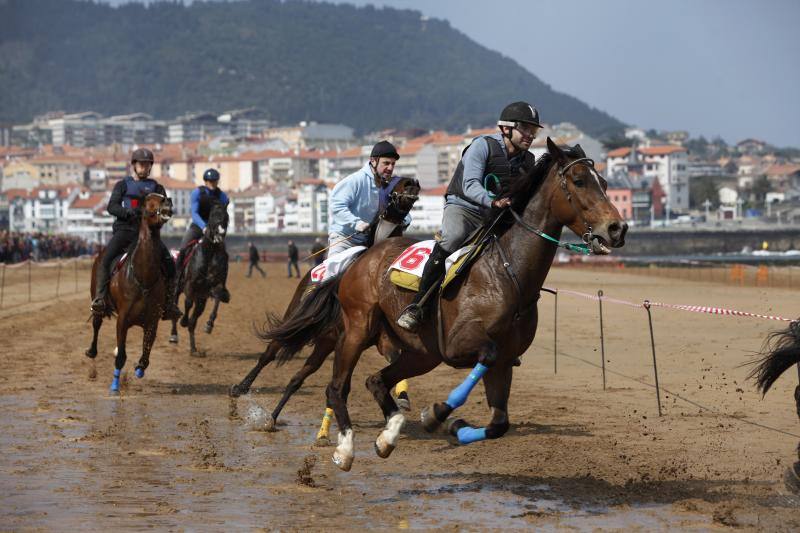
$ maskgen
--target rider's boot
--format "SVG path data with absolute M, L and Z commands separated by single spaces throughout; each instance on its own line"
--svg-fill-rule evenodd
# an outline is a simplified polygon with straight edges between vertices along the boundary
M 96 291 L 95 298 L 91 304 L 91 310 L 94 315 L 102 317 L 108 314 L 107 304 L 106 302 L 110 273 L 104 268 L 102 260 L 98 266 L 96 277 Z
M 397 320 L 397 324 L 404 329 L 411 332 L 416 332 L 423 318 L 424 314 L 425 308 L 429 308 L 429 302 L 434 299 L 432 294 L 422 305 L 420 302 L 425 294 L 436 284 L 438 283 L 445 271 L 445 260 L 449 254 L 440 247 L 438 242 L 434 247 L 424 268 L 420 281 L 419 289 L 410 305 L 405 308 Z
M 171 278 L 167 278 L 166 282 L 167 284 L 161 319 L 164 320 L 177 320 L 181 318 L 182 314 L 176 303 L 176 293 L 178 282 L 178 276 L 177 274 Z

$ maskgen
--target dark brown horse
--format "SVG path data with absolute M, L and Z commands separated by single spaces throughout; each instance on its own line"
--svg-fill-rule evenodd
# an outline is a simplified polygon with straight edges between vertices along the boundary
M 162 195 L 152 192 L 145 198 L 140 221 L 138 239 L 136 244 L 122 268 L 115 272 L 110 280 L 109 293 L 112 305 L 117 315 L 116 341 L 117 341 L 114 377 L 110 389 L 112 393 L 118 393 L 120 372 L 126 361 L 126 341 L 128 329 L 133 326 L 140 326 L 144 330 L 142 355 L 135 369 L 136 376 L 141 378 L 149 364 L 149 355 L 155 339 L 165 297 L 165 278 L 161 268 L 161 253 L 160 228 L 172 215 L 171 203 Z M 90 348 L 84 353 L 93 360 L 97 354 L 97 340 L 103 317 L 93 316 L 93 336 Z M 96 272 L 103 253 L 102 249 L 93 262 L 91 285 L 91 297 L 95 298 L 96 288 Z
M 270 342 L 255 366 L 240 383 L 231 388 L 230 395 L 236 397 L 247 393 L 262 369 L 277 358 L 286 360 L 311 342 L 302 335 L 298 335 L 295 328 L 313 322 L 319 327 L 303 331 L 313 339 L 313 350 L 302 367 L 291 379 L 267 423 L 268 429 L 274 428 L 275 422 L 288 400 L 302 385 L 305 379 L 318 370 L 326 359 L 333 351 L 342 329 L 341 317 L 336 299 L 329 297 L 337 292 L 339 277 L 314 288 L 310 288 L 310 270 L 301 280 L 282 318 L 272 317 L 270 323 L 273 327 L 260 336 Z M 386 205 L 370 226 L 368 245 L 403 234 L 401 224 L 417 199 L 420 189 L 418 181 L 410 178 L 401 178 L 393 187 L 388 197 Z M 327 425 L 323 422 L 323 429 L 317 438 L 322 441 L 327 440 Z
M 760 391 L 765 394 L 782 374 L 793 366 L 797 366 L 798 372 L 798 378 L 800 378 L 800 320 L 791 323 L 787 329 L 773 333 L 768 337 L 762 350 L 762 357 L 755 362 L 756 366 L 749 377 L 755 380 Z M 786 488 L 797 494 L 800 494 L 800 443 L 797 444 L 798 462 L 786 470 L 784 478 Z M 794 395 L 798 417 L 800 417 L 800 384 L 795 389 Z
M 334 462 L 346 472 L 353 462 L 353 431 L 347 407 L 351 376 L 362 352 L 374 344 L 382 354 L 396 354 L 390 365 L 367 378 L 367 385 L 382 410 L 387 425 L 374 444 L 379 457 L 389 457 L 405 419 L 388 391 L 398 381 L 427 373 L 443 362 L 454 368 L 474 368 L 469 377 L 443 401 L 423 410 L 423 426 L 431 432 L 462 404 L 472 388 L 482 377 L 492 415 L 487 428 L 472 428 L 462 420 L 451 420 L 447 430 L 462 443 L 500 437 L 509 429 L 507 406 L 514 363 L 530 345 L 536 332 L 539 291 L 549 271 L 564 225 L 581 237 L 595 253 L 610 254 L 610 248 L 623 246 L 627 226 L 605 192 L 605 182 L 579 146 L 564 151 L 547 139 L 548 150 L 529 175 L 520 177 L 506 194 L 514 201 L 506 213 L 508 222 L 488 244 L 487 249 L 462 277 L 442 292 L 431 319 L 422 326 L 418 334 L 411 334 L 395 325 L 396 318 L 412 299 L 413 292 L 393 286 L 388 274 L 389 265 L 411 244 L 411 239 L 390 239 L 371 248 L 342 277 L 337 295 L 343 320 L 343 332 L 336 346 L 333 377 L 327 389 L 328 403 L 333 407 L 340 432 Z

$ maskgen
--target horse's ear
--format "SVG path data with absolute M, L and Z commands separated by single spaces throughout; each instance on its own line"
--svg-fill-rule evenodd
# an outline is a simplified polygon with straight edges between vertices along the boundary
M 585 158 L 587 157 L 585 152 L 580 145 L 581 144 L 576 144 L 573 148 L 574 152 L 575 151 L 579 158 Z
M 554 157 L 556 161 L 563 163 L 566 159 L 566 157 L 562 150 L 555 144 L 549 136 L 547 138 L 547 144 L 548 152 Z

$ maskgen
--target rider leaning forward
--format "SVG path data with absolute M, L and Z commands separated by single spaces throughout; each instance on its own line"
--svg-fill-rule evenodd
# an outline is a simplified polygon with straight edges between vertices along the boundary
M 395 166 L 400 157 L 395 147 L 389 142 L 384 140 L 375 144 L 371 151 L 369 161 L 360 169 L 341 180 L 332 191 L 329 204 L 331 213 L 329 230 L 328 257 L 355 246 L 367 244 L 368 236 L 366 231 L 381 208 L 381 194 L 386 194 L 392 186 L 392 180 Z M 402 224 L 407 227 L 411 219 L 408 214 Z
M 506 189 L 505 184 L 519 176 L 520 169 L 531 169 L 534 164 L 534 155 L 528 151 L 541 126 L 538 111 L 526 102 L 515 102 L 504 108 L 497 123 L 499 133 L 478 137 L 467 147 L 446 191 L 440 241 L 436 243 L 424 268 L 420 281 L 420 286 L 413 301 L 402 313 L 396 322 L 399 326 L 411 332 L 416 331 L 422 319 L 424 308 L 419 302 L 432 286 L 444 275 L 445 259 L 465 244 L 466 239 L 481 225 L 488 210 L 492 208 L 505 208 L 512 204 L 510 198 L 493 199 L 486 190 L 485 180 L 491 175 L 495 176 L 502 190 Z
M 108 204 L 107 211 L 116 218 L 111 239 L 106 247 L 97 272 L 96 285 L 97 289 L 96 296 L 91 305 L 91 309 L 94 314 L 102 316 L 107 314 L 106 298 L 112 262 L 138 240 L 139 224 L 141 213 L 141 202 L 149 193 L 157 193 L 167 197 L 164 187 L 149 177 L 154 161 L 153 153 L 149 149 L 141 148 L 134 151 L 131 158 L 133 175 L 119 181 L 115 185 Z M 175 281 L 175 265 L 167 247 L 161 242 L 162 268 L 166 276 L 167 284 L 161 319 L 178 319 L 182 314 L 174 303 Z
M 203 173 L 204 185 L 198 186 L 191 194 L 190 200 L 191 222 L 186 231 L 180 246 L 180 251 L 176 263 L 179 269 L 182 268 L 188 245 L 201 239 L 206 228 L 213 204 L 217 202 L 224 206 L 228 205 L 229 200 L 227 196 L 219 187 L 220 174 L 216 169 L 210 168 Z M 222 286 L 215 289 L 212 295 L 223 301 L 229 301 L 230 296 L 224 285 L 227 280 L 223 280 Z

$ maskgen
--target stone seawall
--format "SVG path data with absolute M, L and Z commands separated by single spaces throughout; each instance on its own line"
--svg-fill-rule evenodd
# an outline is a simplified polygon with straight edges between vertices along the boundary
M 800 250 L 800 227 L 783 227 L 771 229 L 746 229 L 730 230 L 687 228 L 674 229 L 670 228 L 656 229 L 634 227 L 629 230 L 625 247 L 613 253 L 627 256 L 644 255 L 652 256 L 661 255 L 682 255 L 728 253 L 737 253 L 748 247 L 753 250 L 761 249 L 763 242 L 767 242 L 771 251 Z M 307 234 L 247 235 L 231 234 L 226 241 L 230 254 L 244 254 L 247 250 L 247 243 L 252 240 L 261 253 L 270 258 L 286 257 L 288 240 L 293 240 L 300 250 L 300 257 L 303 258 L 310 254 L 310 250 L 316 236 Z M 162 237 L 169 247 L 177 247 L 180 242 L 180 235 L 167 235 Z M 577 241 L 577 238 L 566 229 L 563 235 L 567 241 Z M 431 238 L 430 234 L 415 235 L 411 234 L 412 238 L 424 239 Z M 327 246 L 327 235 L 319 235 L 323 242 Z

